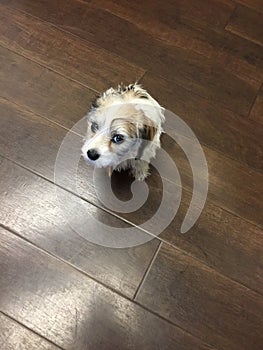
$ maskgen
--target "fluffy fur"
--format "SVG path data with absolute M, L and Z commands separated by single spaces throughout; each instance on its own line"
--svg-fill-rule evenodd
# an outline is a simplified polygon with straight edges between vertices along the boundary
M 97 167 L 104 167 L 109 169 L 110 174 L 112 169 L 118 171 L 129 168 L 131 173 L 137 180 L 144 180 L 149 174 L 149 164 L 151 160 L 156 155 L 156 151 L 160 146 L 160 138 L 162 131 L 162 126 L 164 119 L 163 109 L 156 100 L 151 97 L 149 93 L 137 84 L 131 84 L 127 86 L 120 85 L 117 89 L 111 88 L 98 97 L 92 105 L 91 110 L 87 115 L 88 119 L 87 138 L 82 148 L 82 155 L 87 162 Z

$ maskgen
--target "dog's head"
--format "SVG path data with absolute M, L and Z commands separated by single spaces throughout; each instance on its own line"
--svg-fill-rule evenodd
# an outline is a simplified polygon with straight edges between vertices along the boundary
M 157 147 L 159 146 L 159 138 L 162 130 L 161 125 L 163 121 L 163 117 L 162 110 L 158 103 L 144 90 L 139 85 L 135 84 L 127 87 L 119 86 L 118 89 L 110 89 L 96 99 L 88 116 L 88 122 L 87 139 L 82 149 L 82 153 L 85 160 L 98 167 L 113 167 L 125 160 L 138 157 L 142 151 L 143 140 L 155 142 Z

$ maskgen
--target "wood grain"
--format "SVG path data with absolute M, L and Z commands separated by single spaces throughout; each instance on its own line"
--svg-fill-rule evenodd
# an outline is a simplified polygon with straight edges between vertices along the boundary
M 237 6 L 229 22 L 226 27 L 226 29 L 238 35 L 259 45 L 263 46 L 263 34 L 262 17 L 262 13 L 256 11 L 248 8 L 244 6 Z
M 4 314 L 0 313 L 0 341 L 2 350 L 12 350 L 16 349 L 23 350 L 56 350 L 61 349 L 54 345 L 38 335 L 24 327 L 20 324 L 11 319 Z
M 204 2 L 200 3 L 188 1 L 187 3 L 178 1 L 166 2 L 166 7 L 159 1 L 151 1 L 151 10 L 150 12 L 148 2 L 140 3 L 140 11 L 138 11 L 138 1 L 121 1 L 115 2 L 111 0 L 87 1 L 97 7 L 102 8 L 119 17 L 133 24 L 141 30 L 149 34 L 154 38 L 160 40 L 169 46 L 173 46 L 197 54 L 205 59 L 209 58 L 214 63 L 224 66 L 225 69 L 230 72 L 258 88 L 263 78 L 263 56 L 261 48 L 253 43 L 244 40 L 226 31 L 220 31 L 205 27 L 200 29 L 197 25 L 192 26 L 186 25 L 182 21 L 180 17 L 180 8 L 185 12 L 189 5 L 189 13 L 194 15 L 194 10 L 199 11 L 195 18 L 198 21 L 202 15 L 207 15 L 215 24 L 218 21 L 219 9 L 221 2 L 209 2 L 208 7 Z M 229 6 L 232 12 L 234 9 L 234 4 L 228 1 L 225 5 Z M 201 7 L 205 4 L 205 8 Z
M 126 0 L 122 0 L 117 3 L 111 0 L 101 0 L 97 1 L 91 0 L 85 0 L 83 1 L 92 4 L 98 8 L 105 9 L 112 13 L 122 17 L 124 13 L 124 9 L 126 9 L 126 16 L 131 10 L 134 15 L 132 21 L 136 21 L 140 17 L 145 19 L 152 18 L 156 18 L 158 21 L 158 26 L 164 23 L 170 28 L 174 28 L 178 26 L 178 24 L 185 24 L 197 28 L 208 28 L 211 30 L 212 28 L 223 29 L 234 8 L 234 3 L 227 1 L 219 1 L 215 0 L 209 1 L 209 6 L 207 6 L 207 1 L 201 0 L 190 0 L 186 2 L 180 0 L 166 1 L 165 6 L 159 1 L 151 1 L 151 4 L 145 2 L 143 3 L 136 0 L 132 2 Z
M 238 163 L 206 147 L 203 147 L 207 160 L 209 173 L 209 189 L 208 198 L 217 205 L 245 219 L 258 225 L 262 225 L 262 202 L 260 199 L 260 194 L 262 190 L 263 178 L 263 174 Z M 29 120 L 25 126 L 22 121 L 20 128 L 17 123 L 11 122 L 13 113 L 7 108 L 6 113 L 5 123 L 12 123 L 4 133 L 2 137 L 6 139 L 6 132 L 9 132 L 8 146 L 6 141 L 3 142 L 6 156 L 10 156 L 14 160 L 19 161 L 18 156 L 22 156 L 24 165 L 39 172 L 48 164 L 49 177 L 53 168 L 56 155 L 60 144 L 62 140 L 62 136 L 56 137 L 56 130 L 50 131 L 50 125 L 45 125 L 46 135 L 54 134 L 53 139 L 58 139 L 48 147 L 46 143 L 48 138 L 44 133 L 44 127 L 40 130 L 38 126 L 32 130 L 32 137 L 28 138 L 29 144 L 18 145 L 14 140 L 16 133 L 21 133 L 21 127 L 27 133 L 32 126 Z M 163 136 L 163 148 L 169 153 L 176 163 L 179 169 L 182 179 L 184 188 L 191 192 L 192 190 L 192 172 L 184 153 L 175 142 L 166 135 Z M 80 192 L 86 199 L 85 192 L 90 194 L 95 192 L 90 180 L 92 177 L 90 168 L 82 162 L 80 174 L 85 180 L 79 180 Z M 29 156 L 35 151 L 31 143 L 35 143 L 40 153 L 40 159 L 46 158 L 46 151 L 41 150 L 41 143 L 46 149 L 50 149 L 47 160 L 43 162 L 43 166 L 36 155 Z M 67 172 L 67 166 L 65 163 L 65 172 Z M 35 131 L 39 136 L 35 138 Z M 81 148 L 81 142 L 79 139 L 79 147 Z M 18 146 L 21 150 L 16 150 Z M 53 160 L 49 164 L 49 159 Z M 171 181 L 173 181 L 172 174 L 171 175 Z M 62 133 L 64 138 L 65 131 Z M 19 116 L 17 120 L 19 124 Z M 246 186 L 242 185 L 246 182 Z M 51 152 L 52 148 L 55 151 Z
M 251 119 L 256 121 L 260 123 L 263 123 L 263 84 L 256 98 L 255 103 L 254 103 L 251 111 L 250 116 Z
M 137 67 L 122 59 L 106 51 L 101 49 L 97 46 L 79 39 L 74 36 L 57 29 L 37 19 L 2 5 L 0 5 L 0 44 L 44 66 L 81 83 L 96 90 L 103 91 L 112 85 L 116 85 L 121 82 L 130 83 L 139 79 L 145 71 Z
M 73 259 L 74 265 L 79 267 L 94 278 L 131 297 L 137 288 L 146 269 L 158 245 L 156 240 L 137 247 L 124 249 L 106 248 L 89 242 L 79 234 L 75 232 L 66 216 L 68 212 L 64 211 L 57 194 L 69 203 L 74 203 L 73 195 L 65 192 L 61 193 L 52 184 L 29 172 L 1 158 L 1 186 L 0 223 L 24 237 L 38 246 L 63 259 L 69 261 Z M 87 203 L 81 202 L 87 212 L 92 213 L 93 217 L 107 225 L 125 228 L 129 226 L 123 222 Z M 95 230 L 91 222 L 88 230 Z M 72 217 L 77 213 L 71 212 Z M 96 229 L 100 235 L 99 228 Z
M 56 122 L 68 127 L 72 127 L 78 120 L 86 114 L 91 102 L 96 96 L 95 92 L 63 77 L 33 62 L 13 53 L 5 48 L 0 47 L 0 62 L 1 66 L 0 77 L 0 86 L 1 96 L 25 107 L 31 111 L 40 115 L 46 118 L 50 118 Z
M 8 3 L 15 7 L 27 11 L 31 14 L 51 23 L 60 28 L 76 35 L 105 49 L 122 57 L 136 65 L 142 68 L 159 74 L 165 77 L 170 78 L 194 93 L 204 96 L 221 105 L 227 106 L 230 109 L 244 115 L 248 114 L 258 89 L 246 81 L 226 70 L 222 64 L 215 64 L 213 59 L 207 58 L 196 53 L 185 49 L 169 46 L 157 40 L 150 35 L 142 31 L 133 24 L 128 22 L 101 9 L 96 8 L 86 3 L 78 2 L 78 6 L 74 1 L 67 2 L 66 7 L 63 1 L 50 2 L 36 1 L 33 2 L 28 0 L 22 3 L 18 1 L 14 0 Z M 128 31 L 129 35 L 122 35 Z M 1 0 L 2 3 L 7 3 L 5 0 Z
M 163 245 L 136 299 L 137 301 L 182 327 L 188 327 L 189 331 L 213 345 L 228 350 L 245 350 L 249 348 L 260 349 L 263 344 L 263 338 L 261 330 L 263 326 L 262 314 L 263 310 L 262 297 L 239 285 L 217 274 L 212 270 L 166 245 Z
M 183 350 L 194 349 L 211 350 L 213 349 L 176 327 L 155 316 L 129 301 L 101 286 L 66 264 L 36 248 L 7 231 L 0 229 L 1 237 L 1 250 L 0 261 L 1 265 L 0 288 L 1 295 L 0 306 L 3 311 L 23 323 L 29 328 L 37 332 L 64 348 L 77 350 L 90 349 L 164 349 L 179 348 Z
M 195 225 L 185 234 L 181 234 L 180 229 L 190 202 L 190 196 L 185 193 L 179 210 L 174 220 L 164 232 L 159 237 L 172 244 L 183 251 L 223 274 L 256 291 L 261 294 L 263 289 L 263 230 L 221 209 L 207 201 L 199 218 Z
M 137 1 L 87 0 L 0 0 L 0 234 L 0 329 L 1 349 L 60 349 L 74 350 L 149 349 L 258 350 L 263 348 L 262 328 L 263 324 L 263 223 L 262 122 L 263 53 L 262 48 L 262 0 L 176 0 L 141 2 Z M 192 170 L 183 150 L 169 137 L 170 129 L 162 138 L 162 145 L 177 166 L 183 186 L 177 184 L 172 171 L 163 180 L 154 168 L 147 182 L 150 194 L 142 207 L 130 213 L 119 213 L 105 206 L 98 197 L 93 178 L 93 170 L 80 159 L 76 175 L 72 175 L 70 168 L 73 154 L 79 157 L 86 126 L 84 118 L 69 134 L 69 130 L 84 116 L 98 91 L 121 82 L 127 83 L 143 76 L 143 85 L 163 106 L 179 115 L 197 135 L 207 159 L 209 171 L 209 190 L 205 206 L 197 222 L 186 234 L 181 234 L 180 229 L 190 203 L 193 185 Z M 144 223 L 156 213 L 163 198 L 174 191 L 176 199 L 182 189 L 182 197 L 178 213 L 157 239 L 140 246 L 123 249 L 106 248 L 90 242 L 106 233 L 105 227 L 121 228 L 122 238 L 124 230 Z M 116 197 L 124 202 L 132 198 L 132 179 L 125 172 L 113 174 L 110 185 Z M 72 138 L 62 163 L 63 182 L 53 183 L 57 153 L 66 134 Z M 180 134 L 180 141 L 185 140 L 193 156 L 197 153 L 190 140 Z M 75 223 L 88 234 L 95 234 L 87 240 L 75 229 Z M 152 223 L 148 228 L 149 234 L 155 234 L 158 225 Z M 109 185 L 102 181 L 99 188 L 104 195 Z M 133 234 L 152 237 L 136 227 Z M 197 177 L 202 179 L 202 170 L 199 166 Z M 162 219 L 166 220 L 169 210 L 163 212 Z
M 208 166 L 209 180 L 209 184 L 208 199 L 218 206 L 238 216 L 258 225 L 262 226 L 262 202 L 260 196 L 262 192 L 263 180 L 263 176 L 262 172 L 258 172 L 220 154 L 206 147 L 203 147 Z M 192 191 L 192 173 L 183 151 L 179 146 L 166 135 L 163 136 L 163 147 L 171 154 L 179 169 L 183 184 L 188 190 Z M 192 152 L 196 152 L 193 148 Z
M 263 127 L 259 124 L 255 124 L 248 120 L 210 101 L 209 99 L 200 97 L 193 94 L 177 84 L 153 74 L 146 73 L 141 82 L 150 93 L 157 98 L 160 104 L 183 119 L 196 135 L 200 143 L 216 150 L 223 154 L 254 168 L 259 170 L 263 170 L 263 165 L 262 161 L 263 153 Z
M 260 229 L 222 209 L 208 201 L 199 220 L 193 228 L 185 235 L 180 234 L 180 227 L 190 202 L 190 193 L 184 190 L 182 205 L 175 219 L 163 233 L 161 237 L 226 275 L 261 293 L 263 286 L 263 247 L 263 235 Z M 0 137 L 0 148 L 3 155 L 42 175 L 52 181 L 57 152 L 66 133 L 64 129 L 18 107 L 2 99 L 1 104 Z M 223 206 L 230 202 L 234 203 L 231 208 L 238 205 L 239 212 L 252 214 L 257 217 L 257 222 L 261 221 L 261 205 L 260 196 L 254 196 L 255 191 L 262 184 L 261 177 L 255 171 L 250 174 L 251 178 L 250 185 L 240 186 L 249 176 L 245 170 L 241 177 L 241 165 L 235 168 L 231 167 L 219 177 L 215 171 L 210 179 L 212 188 L 209 197 L 216 194 L 216 186 L 221 186 L 222 194 L 217 201 Z M 95 249 L 89 245 L 81 247 L 73 233 L 72 243 L 67 232 L 67 246 L 62 232 L 55 246 L 57 254 L 72 260 L 74 264 L 95 276 L 99 275 L 100 268 L 96 265 L 103 266 L 103 261 L 107 260 L 108 254 L 102 254 L 104 248 L 100 248 L 100 254 L 96 254 L 99 248 Z M 131 214 L 117 214 L 134 224 L 141 224 L 154 215 L 162 199 L 162 181 L 154 171 L 147 181 L 150 191 L 150 195 L 144 206 Z M 80 161 L 77 181 L 79 194 L 97 206 L 103 207 L 97 196 L 93 181 L 92 169 Z M 167 141 L 166 146 L 174 158 L 184 179 L 184 189 L 191 190 L 191 172 L 187 161 L 178 147 L 173 150 L 174 144 Z M 114 174 L 112 181 L 112 187 L 119 199 L 124 200 L 130 199 L 130 189 L 131 179 L 123 174 Z M 137 279 L 132 288 L 128 282 L 136 272 L 131 272 L 122 287 L 121 282 L 123 276 L 114 270 L 118 277 L 107 276 L 105 281 L 126 290 L 125 284 L 134 291 Z M 133 263 L 142 273 L 147 265 L 147 260 L 151 255 L 155 246 L 145 246 L 148 253 L 141 254 L 140 259 L 134 258 Z M 111 266 L 110 262 L 115 261 L 117 270 L 118 261 L 125 265 L 125 255 L 111 253 L 107 263 Z M 227 162 L 221 158 L 209 157 L 209 164 L 218 164 L 218 169 Z M 239 205 L 247 201 L 253 209 L 250 213 L 244 204 L 243 208 Z M 90 258 L 92 248 L 96 256 L 91 265 Z M 47 242 L 46 250 L 52 243 L 52 236 Z M 53 196 L 50 197 L 49 206 L 53 206 Z M 61 221 L 54 216 L 51 222 Z M 8 225 L 8 220 L 17 221 L 9 217 L 5 221 Z M 67 187 L 72 191 L 76 191 L 75 187 Z M 38 215 L 45 209 L 41 207 Z M 8 212 L 10 205 L 3 211 Z M 230 183 L 230 174 L 234 177 Z M 75 251 L 71 246 L 77 245 Z M 65 163 L 65 174 L 68 167 Z M 232 190 L 226 190 L 228 185 Z M 236 196 L 241 196 L 237 202 Z M 175 184 L 171 183 L 171 190 Z M 45 215 L 52 215 L 49 211 Z
M 251 8 L 258 11 L 263 12 L 263 4 L 261 0 L 235 0 L 235 2 L 236 2 L 243 5 Z

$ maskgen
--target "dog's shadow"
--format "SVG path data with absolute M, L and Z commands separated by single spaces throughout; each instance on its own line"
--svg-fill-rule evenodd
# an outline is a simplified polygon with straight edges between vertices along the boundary
M 127 213 L 123 213 L 115 212 L 119 216 L 136 224 L 140 224 L 151 218 L 158 208 L 162 200 L 163 191 L 162 180 L 157 170 L 150 165 L 150 174 L 145 181 L 145 182 L 148 187 L 148 197 L 144 198 L 143 205 L 135 211 Z M 96 194 L 94 186 L 93 169 L 85 164 L 82 159 L 79 164 L 77 180 L 77 186 L 79 195 L 83 198 L 100 205 L 105 206 L 100 201 Z M 114 196 L 117 200 L 125 202 L 132 200 L 133 194 L 131 190 L 132 184 L 135 180 L 130 174 L 128 170 L 119 171 L 113 171 L 110 181 L 111 188 Z M 105 174 L 104 176 L 108 176 L 104 168 Z M 113 212 L 114 210 L 108 209 Z
M 121 200 L 124 201 L 128 201 L 132 199 L 132 197 L 131 186 L 134 180 L 134 178 L 130 175 L 128 170 L 124 170 L 120 171 L 113 171 L 111 178 L 111 182 L 112 190 L 116 197 Z
M 151 168 L 151 174 L 145 181 L 149 191 L 148 194 L 148 198 L 145 198 L 145 202 L 142 207 L 131 213 L 122 213 L 122 215 L 125 219 L 130 220 L 137 224 L 140 224 L 151 218 L 158 208 L 162 199 L 162 182 L 161 178 L 158 173 L 155 169 Z M 131 200 L 133 196 L 131 189 L 132 183 L 136 180 L 130 175 L 128 170 L 124 170 L 119 172 L 115 171 L 112 173 L 111 182 L 112 190 L 115 196 L 120 200 L 125 202 Z

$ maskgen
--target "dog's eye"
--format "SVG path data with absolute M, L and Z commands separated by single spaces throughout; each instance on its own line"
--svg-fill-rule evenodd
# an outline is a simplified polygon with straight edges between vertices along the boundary
M 98 124 L 94 122 L 92 122 L 91 126 L 91 130 L 94 134 L 98 129 Z
M 124 135 L 118 134 L 117 134 L 113 136 L 111 140 L 113 143 L 119 143 L 123 142 L 125 138 Z

